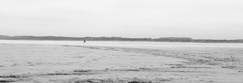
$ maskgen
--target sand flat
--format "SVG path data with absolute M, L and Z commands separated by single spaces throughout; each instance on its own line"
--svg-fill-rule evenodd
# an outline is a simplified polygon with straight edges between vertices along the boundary
M 243 75 L 241 67 L 241 60 L 235 62 L 233 61 L 226 64 L 219 64 L 219 61 L 209 61 L 212 59 L 204 58 L 202 57 L 209 56 L 212 52 L 215 55 L 220 55 L 221 50 L 215 49 L 213 49 L 217 51 L 208 52 L 202 48 L 194 49 L 189 48 L 181 49 L 182 48 L 177 49 L 173 48 L 169 49 L 167 48 L 159 50 L 128 48 L 111 47 L 91 46 L 58 45 L 46 45 L 24 44 L 0 44 L 0 81 L 13 82 L 47 83 L 53 83 L 80 82 L 85 80 L 89 80 L 101 82 L 108 83 L 109 80 L 114 83 L 121 82 L 128 82 L 133 80 L 137 80 L 146 82 L 150 81 L 152 82 L 175 83 L 196 83 L 194 82 L 203 83 L 242 83 Z M 224 53 L 228 53 L 232 52 L 235 55 L 242 55 L 241 49 L 235 48 L 230 51 Z M 236 63 L 235 68 L 228 68 L 232 63 Z M 242 57 L 236 57 L 240 59 Z M 229 50 L 228 48 L 224 50 Z

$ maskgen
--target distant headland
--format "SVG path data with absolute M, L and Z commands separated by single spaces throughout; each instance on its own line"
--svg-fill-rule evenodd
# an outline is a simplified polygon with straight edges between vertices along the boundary
M 193 39 L 189 37 L 169 37 L 153 38 L 131 38 L 115 37 L 73 37 L 57 36 L 14 36 L 0 35 L 0 40 L 48 40 L 65 41 L 81 41 L 85 40 L 92 41 L 146 41 L 163 42 L 190 42 L 207 43 L 243 43 L 243 39 L 225 40 L 227 39 Z

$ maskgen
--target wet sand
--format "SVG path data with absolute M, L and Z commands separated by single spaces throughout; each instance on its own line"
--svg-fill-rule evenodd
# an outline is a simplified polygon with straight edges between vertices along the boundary
M 0 82 L 32 83 L 129 83 L 127 82 L 134 83 L 195 83 L 243 83 L 243 48 L 181 48 L 167 48 L 155 49 L 115 47 L 89 46 L 61 45 L 46 45 L 24 44 L 0 44 Z

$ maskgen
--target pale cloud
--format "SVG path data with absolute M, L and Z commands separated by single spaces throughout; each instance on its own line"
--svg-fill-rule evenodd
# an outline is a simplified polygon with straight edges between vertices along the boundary
M 0 0 L 0 33 L 8 35 L 51 35 L 74 36 L 111 36 L 134 37 L 164 37 L 171 36 L 182 37 L 205 38 L 228 39 L 243 39 L 242 35 L 243 27 L 243 1 L 241 0 Z

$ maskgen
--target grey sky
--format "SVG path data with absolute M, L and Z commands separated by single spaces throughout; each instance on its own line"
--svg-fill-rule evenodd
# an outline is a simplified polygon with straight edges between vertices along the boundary
M 190 37 L 195 38 L 228 39 L 243 39 L 243 0 L 0 0 L 0 34 L 5 35 L 43 35 L 66 36 L 110 36 L 133 37 L 150 37 L 154 38 L 161 37 Z

